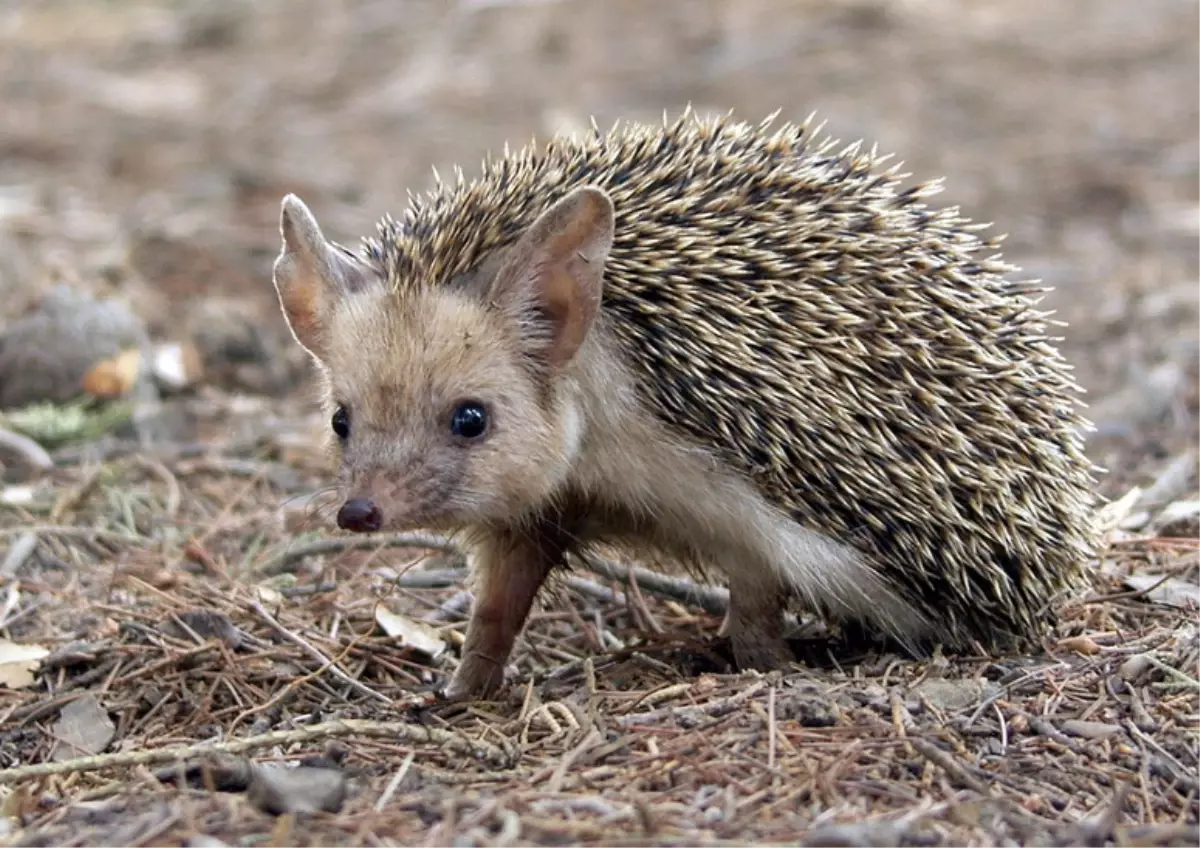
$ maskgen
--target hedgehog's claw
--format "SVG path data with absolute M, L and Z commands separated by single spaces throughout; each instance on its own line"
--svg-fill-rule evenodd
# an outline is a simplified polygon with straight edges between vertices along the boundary
M 464 654 L 461 662 L 450 680 L 441 692 L 443 698 L 450 701 L 481 700 L 487 699 L 498 691 L 504 683 L 504 664 L 478 653 L 470 652 Z
M 786 625 L 782 595 L 772 594 L 759 599 L 754 592 L 738 591 L 734 588 L 730 594 L 730 606 L 720 629 L 720 636 L 729 638 L 735 661 L 740 670 L 769 671 L 787 667 L 795 659 L 784 637 Z
M 735 662 L 740 671 L 755 670 L 764 672 L 786 668 L 795 661 L 795 657 L 783 636 L 766 637 L 760 634 L 751 633 L 744 630 L 731 636 L 731 644 Z

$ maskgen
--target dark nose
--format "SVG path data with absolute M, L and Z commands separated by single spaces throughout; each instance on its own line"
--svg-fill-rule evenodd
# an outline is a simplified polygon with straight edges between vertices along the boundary
M 342 529 L 357 532 L 374 532 L 379 530 L 382 525 L 383 516 L 380 510 L 372 500 L 365 498 L 354 498 L 345 502 L 339 510 L 336 517 L 337 525 Z

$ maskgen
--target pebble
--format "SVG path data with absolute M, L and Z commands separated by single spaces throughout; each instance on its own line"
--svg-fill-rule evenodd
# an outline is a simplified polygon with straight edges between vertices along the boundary
M 1073 719 L 1061 721 L 1060 728 L 1063 732 L 1078 737 L 1090 739 L 1103 739 L 1123 731 L 1119 725 L 1100 722 Z
M 13 322 L 0 336 L 0 408 L 18 408 L 40 402 L 63 403 L 81 394 L 83 376 L 97 363 L 132 348 L 148 349 L 148 333 L 141 320 L 121 302 L 113 299 L 95 299 L 88 293 L 61 283 L 50 289 L 32 311 Z
M 1117 674 L 1123 679 L 1129 682 L 1135 682 L 1154 665 L 1146 654 L 1136 654 L 1125 660 L 1118 669 Z

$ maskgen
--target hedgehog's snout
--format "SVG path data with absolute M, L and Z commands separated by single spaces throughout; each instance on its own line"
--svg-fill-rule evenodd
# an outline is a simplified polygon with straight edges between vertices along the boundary
M 376 532 L 382 527 L 383 517 L 381 510 L 370 498 L 352 498 L 344 503 L 337 513 L 336 520 L 338 527 L 344 530 L 360 533 Z

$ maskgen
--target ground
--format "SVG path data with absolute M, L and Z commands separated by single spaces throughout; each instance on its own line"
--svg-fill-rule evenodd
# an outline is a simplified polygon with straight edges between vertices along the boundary
M 963 0 L 375 1 L 12 0 L 0 9 L 0 307 L 0 330 L 16 321 L 53 282 L 128 302 L 155 341 L 194 344 L 204 366 L 197 386 L 164 399 L 155 443 L 140 448 L 115 436 L 52 447 L 53 469 L 36 469 L 36 450 L 0 446 L 4 478 L 0 501 L 0 785 L 5 793 L 0 833 L 8 844 L 682 844 L 801 842 L 808 844 L 1197 844 L 1198 783 L 1197 482 L 1199 6 L 1191 0 Z M 721 596 L 702 602 L 620 565 L 577 570 L 546 599 L 515 659 L 514 683 L 493 703 L 429 704 L 429 691 L 454 668 L 466 604 L 459 558 L 437 538 L 388 538 L 356 550 L 330 527 L 325 466 L 308 368 L 279 317 L 269 276 L 282 194 L 300 193 L 333 237 L 348 243 L 456 163 L 469 173 L 485 152 L 584 124 L 678 113 L 686 104 L 756 120 L 778 109 L 791 120 L 816 112 L 832 135 L 894 151 L 915 178 L 946 177 L 945 201 L 1009 234 L 1004 255 L 1056 288 L 1047 302 L 1065 322 L 1063 346 L 1088 394 L 1109 531 L 1086 593 L 1063 601 L 1061 623 L 1033 655 L 908 660 L 810 639 L 797 669 L 781 675 L 732 674 L 716 641 Z

